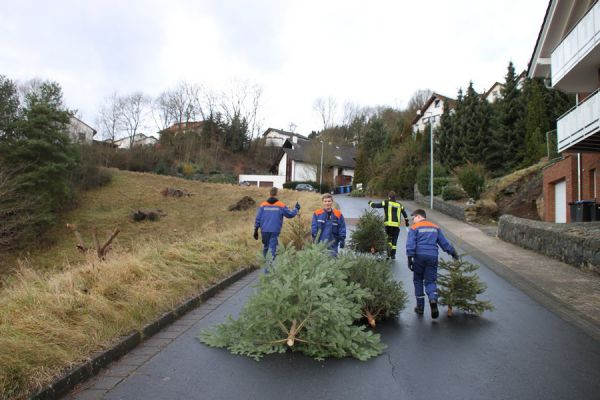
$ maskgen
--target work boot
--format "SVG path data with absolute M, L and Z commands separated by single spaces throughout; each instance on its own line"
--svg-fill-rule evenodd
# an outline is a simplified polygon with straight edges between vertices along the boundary
M 436 301 L 430 301 L 431 315 L 432 318 L 434 319 L 438 318 L 439 314 L 438 306 Z
M 424 313 L 424 308 L 422 307 L 416 306 L 414 309 L 415 313 L 419 315 L 423 315 Z

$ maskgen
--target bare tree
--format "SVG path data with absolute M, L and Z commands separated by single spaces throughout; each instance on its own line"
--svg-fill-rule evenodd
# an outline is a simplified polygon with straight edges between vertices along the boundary
M 337 104 L 334 98 L 330 96 L 326 98 L 322 97 L 318 97 L 313 103 L 313 108 L 319 115 L 323 123 L 323 130 L 333 127 L 335 123 L 337 107 Z
M 261 121 L 259 116 L 260 104 L 260 100 L 262 93 L 262 89 L 258 85 L 245 81 L 234 80 L 226 90 L 221 93 L 219 104 L 219 109 L 229 123 L 237 117 L 246 121 L 248 125 L 248 132 L 250 140 L 257 137 L 261 129 Z
M 411 114 L 416 114 L 416 111 L 422 108 L 423 106 L 429 99 L 433 93 L 430 89 L 418 89 L 413 95 L 409 101 L 407 107 L 407 111 Z
M 97 119 L 97 123 L 101 128 L 103 139 L 109 139 L 113 144 L 122 129 L 121 122 L 121 99 L 115 91 L 110 96 L 106 98 L 104 103 L 100 109 Z
M 149 101 L 146 95 L 140 92 L 137 92 L 121 98 L 121 102 L 120 119 L 123 125 L 124 130 L 129 138 L 129 142 L 130 148 L 133 148 L 136 136 L 139 132 L 146 114 Z
M 165 91 L 160 94 L 157 98 L 152 101 L 152 105 L 151 110 L 152 116 L 158 131 L 162 131 L 168 127 L 172 124 L 172 108 L 170 103 L 171 99 L 171 95 L 169 91 Z

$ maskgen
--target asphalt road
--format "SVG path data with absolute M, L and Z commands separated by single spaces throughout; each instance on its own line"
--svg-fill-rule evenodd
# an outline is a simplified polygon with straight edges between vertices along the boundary
M 469 260 L 481 265 L 479 276 L 489 285 L 484 297 L 491 300 L 496 310 L 478 319 L 459 314 L 448 320 L 442 307 L 440 319 L 433 321 L 429 316 L 419 317 L 413 313 L 414 301 L 411 275 L 401 255 L 394 265 L 394 273 L 410 295 L 410 303 L 396 320 L 381 324 L 377 329 L 388 347 L 383 355 L 364 362 L 352 359 L 316 361 L 301 355 L 291 353 L 269 356 L 258 362 L 246 357 L 231 355 L 228 351 L 209 347 L 195 339 L 200 330 L 223 321 L 227 314 L 237 315 L 252 290 L 251 285 L 239 291 L 166 347 L 130 376 L 104 395 L 108 399 L 423 399 L 600 399 L 600 343 L 552 313 L 474 259 Z M 366 206 L 366 200 L 338 196 L 337 200 L 346 218 L 357 218 Z M 402 229 L 398 243 L 399 255 L 403 254 L 407 231 Z

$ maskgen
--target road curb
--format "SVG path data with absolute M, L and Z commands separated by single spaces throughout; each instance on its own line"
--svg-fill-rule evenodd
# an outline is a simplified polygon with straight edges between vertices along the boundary
M 111 363 L 119 359 L 132 350 L 145 340 L 153 335 L 222 290 L 255 270 L 255 267 L 245 267 L 227 277 L 195 296 L 183 302 L 172 310 L 165 313 L 141 329 L 122 338 L 108 349 L 96 354 L 89 360 L 71 368 L 53 381 L 53 382 L 28 398 L 31 400 L 52 400 L 59 399 L 67 394 L 79 384 L 91 378 Z

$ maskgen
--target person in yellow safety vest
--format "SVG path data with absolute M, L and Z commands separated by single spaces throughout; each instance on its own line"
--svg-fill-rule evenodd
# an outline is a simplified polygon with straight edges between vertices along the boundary
M 401 203 L 396 201 L 396 195 L 394 191 L 390 191 L 388 194 L 388 200 L 384 200 L 378 204 L 369 200 L 368 204 L 373 208 L 384 208 L 384 224 L 387 236 L 388 236 L 388 258 L 395 259 L 397 247 L 397 242 L 399 234 L 401 221 L 400 214 L 404 217 L 405 224 L 408 228 L 409 224 L 408 216 Z

